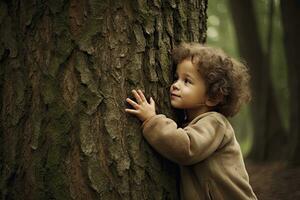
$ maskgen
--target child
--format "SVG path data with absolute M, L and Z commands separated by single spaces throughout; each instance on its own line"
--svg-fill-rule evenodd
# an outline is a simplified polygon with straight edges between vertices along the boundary
M 248 85 L 249 77 L 246 67 L 232 58 L 228 57 L 223 51 L 213 48 L 194 43 L 184 43 L 174 49 L 172 55 L 174 63 L 177 67 L 175 81 L 170 88 L 170 98 L 172 107 L 185 111 L 185 126 L 179 128 L 175 121 L 166 117 L 161 114 L 156 114 L 154 101 L 151 97 L 149 104 L 141 90 L 133 90 L 133 94 L 136 100 L 136 102 L 128 98 L 126 100 L 134 109 L 125 109 L 125 111 L 138 117 L 143 123 L 143 135 L 152 147 L 165 157 L 179 164 L 181 177 L 181 199 L 190 200 L 202 199 L 205 200 L 234 200 L 257 199 L 249 183 L 249 179 L 245 167 L 240 147 L 235 137 L 234 131 L 226 117 L 232 117 L 237 113 L 242 103 L 246 102 L 250 100 L 250 94 Z

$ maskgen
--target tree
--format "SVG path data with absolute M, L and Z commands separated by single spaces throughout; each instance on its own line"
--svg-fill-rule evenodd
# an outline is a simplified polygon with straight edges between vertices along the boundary
M 1 108 L 0 131 L 0 193 L 2 199 L 158 199 L 177 199 L 176 166 L 160 156 L 142 139 L 139 121 L 125 114 L 125 99 L 133 88 L 141 88 L 155 99 L 159 111 L 172 115 L 168 99 L 168 87 L 172 80 L 170 65 L 170 48 L 182 41 L 192 41 L 205 42 L 207 0 L 175 1 L 134 1 L 85 0 L 55 1 L 16 0 L 0 2 L 0 34 L 1 38 L 0 55 L 1 70 L 0 74 Z
M 300 15 L 299 11 L 300 5 L 300 1 L 280 1 L 283 25 L 284 29 L 284 38 L 285 52 L 287 60 L 288 68 L 289 83 L 290 99 L 290 128 L 289 132 L 291 137 L 290 138 L 290 155 L 289 159 L 291 164 L 300 165 L 300 161 L 299 157 L 300 151 L 300 103 L 299 105 L 300 97 L 300 84 L 299 80 L 300 74 L 300 64 L 299 55 L 297 49 L 300 44 L 300 40 L 299 36 L 300 32 L 300 24 L 299 20 Z
M 253 93 L 253 100 L 251 105 L 251 109 L 254 133 L 253 143 L 249 158 L 255 160 L 281 159 L 286 155 L 285 146 L 287 141 L 286 132 L 281 121 L 279 113 L 278 105 L 276 101 L 274 89 L 270 77 L 270 72 L 271 68 L 270 64 L 271 54 L 272 21 L 273 17 L 272 16 L 273 5 L 271 2 L 270 13 L 270 24 L 268 32 L 268 38 L 267 51 L 265 54 L 260 41 L 260 39 L 252 1 L 247 1 L 229 0 L 229 6 L 231 10 L 233 22 L 236 30 L 239 50 L 241 55 L 246 61 L 249 67 L 251 76 L 251 85 Z M 280 144 L 281 148 L 277 148 Z

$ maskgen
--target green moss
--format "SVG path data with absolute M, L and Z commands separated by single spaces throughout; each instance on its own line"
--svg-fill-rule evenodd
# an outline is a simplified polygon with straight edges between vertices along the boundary
M 91 128 L 89 116 L 83 114 L 83 115 L 80 116 L 80 143 L 82 152 L 87 156 L 91 156 L 91 155 L 96 153 L 97 151 L 95 140 L 95 139 L 92 133 L 91 132 Z
M 87 59 L 83 53 L 78 53 L 75 67 L 78 72 L 79 72 L 82 84 L 81 85 L 79 89 L 79 100 L 85 108 L 85 112 L 90 115 L 94 113 L 97 109 L 97 108 L 102 101 L 103 100 L 103 96 L 99 90 L 96 81 L 94 80 L 92 72 L 90 71 L 88 66 Z
M 142 68 L 141 70 L 142 62 L 142 54 L 134 54 L 132 60 L 130 61 L 132 62 L 127 65 L 126 64 L 126 69 L 127 79 L 132 85 L 136 85 L 141 82 L 141 78 Z
M 61 102 L 57 102 L 59 101 L 59 99 L 55 102 L 51 102 L 53 103 L 48 104 L 48 108 L 47 115 L 48 117 L 56 119 L 60 119 L 62 115 L 66 113 L 67 109 Z
M 64 66 L 64 64 L 70 55 L 73 48 L 74 48 L 74 44 L 72 43 L 70 39 L 65 40 L 61 39 L 60 38 L 57 42 L 57 47 L 55 48 L 60 50 L 55 52 L 53 57 L 50 62 L 48 69 L 48 74 L 55 78 L 56 77 L 58 72 L 60 69 L 60 68 Z M 67 37 L 71 37 L 69 36 L 64 36 Z
M 159 56 L 160 60 L 160 64 L 162 72 L 163 81 L 167 83 L 171 82 L 170 81 L 169 78 L 170 80 L 170 58 L 167 50 L 165 45 L 162 44 L 160 47 L 160 51 Z
M 109 6 L 109 1 L 94 0 L 90 0 L 92 1 L 89 1 L 91 12 L 88 19 L 83 31 L 80 36 L 78 40 L 78 44 L 81 50 L 85 51 L 89 54 L 93 54 L 94 52 L 93 41 L 93 37 L 103 31 L 103 27 L 106 27 L 105 20 L 103 16 L 103 13 L 107 12 L 107 10 Z
M 86 26 L 86 31 L 82 32 L 82 33 L 78 41 L 78 46 L 79 44 L 80 49 L 88 53 L 89 54 L 93 54 L 94 52 L 93 42 L 92 40 L 93 36 L 94 36 L 101 32 L 100 26 L 101 28 L 103 25 L 103 19 L 91 19 Z M 102 25 L 99 25 L 99 23 L 102 24 Z
M 60 118 L 51 120 L 47 127 L 46 127 L 45 131 L 48 136 L 48 140 L 49 144 L 47 152 L 46 166 L 45 183 L 47 196 L 51 198 L 58 199 L 70 199 L 68 191 L 67 193 L 68 188 L 67 181 L 67 177 L 64 171 L 65 162 L 65 158 L 67 153 L 67 147 L 69 146 L 68 133 L 71 126 L 69 117 L 64 113 Z
M 57 85 L 57 80 L 53 79 L 50 77 L 44 77 L 43 81 L 41 83 L 41 94 L 45 104 L 49 104 L 55 102 L 55 100 L 59 95 L 59 89 Z
M 14 30 L 13 21 L 11 17 L 6 14 L 8 13 L 2 13 L 2 21 L 0 25 L 0 32 L 1 36 L 0 43 L 3 43 L 4 49 L 10 50 L 9 51 L 9 57 L 14 58 L 18 55 L 18 43 L 16 40 L 17 36 L 16 35 L 17 30 Z M 7 12 L 7 10 L 3 11 L 6 12 Z M 5 9 L 7 8 L 2 8 Z M 0 12 L 1 14 L 1 9 Z
M 104 168 L 101 168 L 100 163 L 100 161 L 95 157 L 93 157 L 89 159 L 88 164 L 88 175 L 89 179 L 91 182 L 91 187 L 99 193 L 105 193 L 111 191 L 112 188 L 110 188 L 112 184 L 110 182 L 108 175 L 108 173 L 104 171 Z
M 54 29 L 59 37 L 55 38 L 57 39 L 55 45 L 56 49 L 55 50 L 63 57 L 65 57 L 70 54 L 71 50 L 73 49 L 74 45 L 72 42 L 71 35 L 68 29 L 68 20 L 69 20 L 67 15 L 59 15 L 59 17 L 55 18 L 54 25 L 53 29 Z
M 46 189 L 47 199 L 54 199 L 61 200 L 70 199 L 70 195 L 68 191 L 67 180 L 66 174 L 64 173 L 62 169 L 48 169 L 45 178 L 45 183 Z
M 4 18 L 7 14 L 7 5 L 2 1 L 0 1 L 0 24 L 1 26 L 3 19 L 4 21 Z
M 58 103 L 54 103 L 49 106 L 49 113 L 48 118 L 49 116 L 50 120 L 44 130 L 44 134 L 46 134 L 50 143 L 47 158 L 47 168 L 52 169 L 57 168 L 63 163 L 66 151 L 65 148 L 68 147 L 69 143 L 68 137 L 68 133 L 71 127 L 71 120 L 68 115 L 65 111 L 63 107 Z
M 20 71 L 16 71 L 14 75 L 15 75 L 14 80 L 13 86 L 14 90 L 14 105 L 16 106 L 13 113 L 11 123 L 12 121 L 12 125 L 15 125 L 19 123 L 20 119 L 24 114 L 25 96 L 24 98 L 26 86 L 24 81 L 23 80 L 23 76 Z
M 76 45 L 72 42 L 72 38 L 68 28 L 68 23 L 69 19 L 68 12 L 64 12 L 57 14 L 53 19 L 53 30 L 54 30 L 56 34 L 55 41 L 54 39 L 55 44 L 52 59 L 50 60 L 50 64 L 48 68 L 48 72 L 52 77 L 56 77 L 57 73 L 66 61 L 70 55 L 75 46 Z
M 31 198 L 36 199 L 47 199 L 46 196 L 45 190 L 46 190 L 44 179 L 46 173 L 46 169 L 43 165 L 45 158 L 41 153 L 41 151 L 39 152 L 35 152 L 33 156 L 32 155 L 33 162 L 32 160 L 33 173 L 34 171 L 33 176 L 35 183 L 36 187 L 33 188 L 34 192 L 31 194 L 35 195 Z
M 30 144 L 32 149 L 36 150 L 38 147 L 40 137 L 41 133 L 41 123 L 42 119 L 41 117 L 41 113 L 38 113 L 34 112 L 33 115 L 33 120 L 31 122 L 33 125 L 33 130 L 31 144 Z
M 2 192 L 4 188 L 4 182 L 5 178 L 3 177 L 4 161 L 3 163 L 4 159 L 4 145 L 1 145 L 0 148 L 0 173 L 1 171 L 0 176 L 0 195 L 2 195 Z M 0 144 L 4 144 L 3 131 L 2 125 L 0 120 Z
M 0 61 L 2 59 L 2 55 L 4 58 L 4 55 L 3 55 L 5 51 L 5 47 L 4 47 L 2 42 L 0 42 Z M 0 67 L 0 76 L 2 74 L 4 69 L 3 68 L 5 67 Z M 1 35 L 1 30 L 0 33 Z
M 14 97 L 16 97 L 15 101 L 16 99 L 16 104 L 21 104 L 24 100 L 25 89 L 25 84 L 23 74 L 19 71 L 17 72 L 15 72 L 15 77 L 16 75 L 14 82 L 14 84 L 15 88 L 14 86 L 16 96 Z
M 135 25 L 133 29 L 134 35 L 135 35 L 136 43 L 136 52 L 144 52 L 145 50 L 146 43 L 142 28 L 140 27 L 142 26 L 136 25 Z
M 46 166 L 49 171 L 50 169 L 50 171 L 58 168 L 61 160 L 60 147 L 58 145 L 52 144 L 49 147 L 47 157 L 47 162 Z
M 103 100 L 103 97 L 101 96 L 96 95 L 93 93 L 87 90 L 85 91 L 83 91 L 82 95 L 80 97 L 80 101 L 84 107 L 85 108 L 84 112 L 90 115 L 91 115 L 95 112 L 96 112 L 98 107 Z
M 57 0 L 50 0 L 52 1 L 47 1 L 47 4 L 53 14 L 57 14 L 58 12 L 62 11 L 65 1 Z

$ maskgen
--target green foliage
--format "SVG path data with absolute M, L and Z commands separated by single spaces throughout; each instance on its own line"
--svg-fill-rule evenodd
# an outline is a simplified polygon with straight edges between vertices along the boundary
M 215 3 L 209 3 L 208 8 L 208 12 L 207 27 L 208 25 L 207 34 L 207 43 L 210 45 L 222 48 L 222 49 L 230 55 L 236 57 L 240 56 L 239 55 L 237 46 L 237 42 L 235 34 L 234 27 L 232 20 L 231 21 L 230 11 L 227 6 L 228 2 L 228 0 L 222 0 Z

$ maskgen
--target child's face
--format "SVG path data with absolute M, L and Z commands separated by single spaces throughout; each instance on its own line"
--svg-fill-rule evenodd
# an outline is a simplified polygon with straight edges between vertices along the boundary
M 170 89 L 170 94 L 171 104 L 174 108 L 181 109 L 191 109 L 200 108 L 205 106 L 207 97 L 206 96 L 206 89 L 204 81 L 200 75 L 196 68 L 192 63 L 191 60 L 186 59 L 177 65 L 175 80 Z

